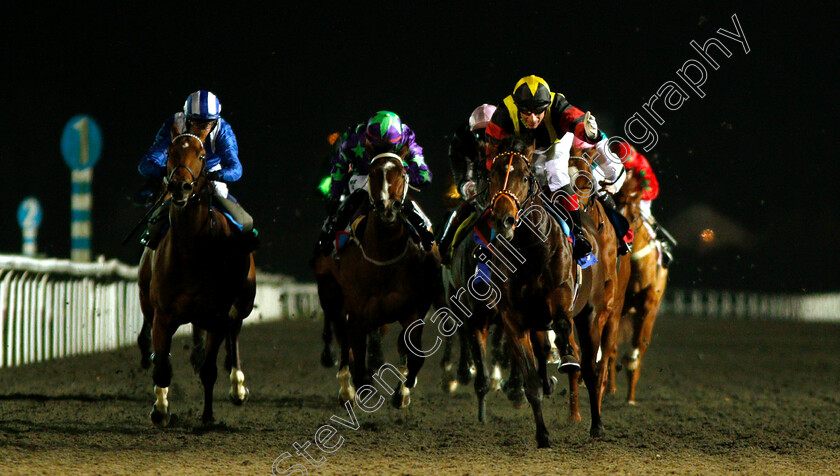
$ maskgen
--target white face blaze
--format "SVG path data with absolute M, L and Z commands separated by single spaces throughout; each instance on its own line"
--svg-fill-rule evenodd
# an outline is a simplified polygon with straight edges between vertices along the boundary
M 384 164 L 382 168 L 383 174 L 383 183 L 382 188 L 380 194 L 383 201 L 386 209 L 390 207 L 390 195 L 389 184 L 387 178 L 389 170 L 395 167 L 393 163 L 389 161 Z

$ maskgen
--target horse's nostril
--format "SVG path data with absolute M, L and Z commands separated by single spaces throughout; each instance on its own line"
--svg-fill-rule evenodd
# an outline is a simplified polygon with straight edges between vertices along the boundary
M 511 216 L 509 216 L 504 219 L 503 223 L 505 228 L 509 228 L 513 227 L 515 223 L 515 219 Z
M 184 182 L 182 186 L 182 190 L 185 192 L 189 192 L 192 190 L 193 186 L 191 183 L 187 182 Z

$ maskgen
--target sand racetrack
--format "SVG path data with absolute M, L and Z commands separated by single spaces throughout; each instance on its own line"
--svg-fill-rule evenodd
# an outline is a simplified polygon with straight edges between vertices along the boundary
M 530 407 L 515 409 L 499 391 L 489 396 L 487 425 L 478 424 L 472 386 L 446 396 L 438 387 L 440 354 L 427 359 L 409 409 L 395 410 L 387 404 L 373 414 L 355 411 L 361 426 L 355 431 L 334 424 L 344 440 L 341 447 L 327 455 L 312 445 L 307 449 L 314 458 L 325 458 L 317 468 L 295 453 L 294 442 L 305 445 L 334 414 L 346 418 L 348 413 L 337 404 L 336 370 L 318 366 L 320 321 L 302 320 L 247 326 L 242 333 L 242 360 L 252 398 L 241 408 L 227 402 L 228 382 L 222 366 L 215 392 L 217 425 L 208 428 L 199 423 L 202 402 L 200 382 L 188 364 L 187 340 L 177 340 L 173 348 L 174 381 L 170 394 L 173 412 L 179 417 L 174 427 L 161 431 L 153 428 L 147 416 L 154 400 L 150 371 L 141 371 L 136 348 L 0 370 L 0 471 L 4 474 L 271 474 L 273 462 L 286 451 L 292 456 L 279 465 L 280 471 L 300 463 L 312 473 L 367 474 L 727 474 L 840 473 L 840 325 L 763 321 L 722 321 L 660 316 L 645 362 L 635 408 L 624 404 L 625 381 L 621 376 L 617 395 L 606 395 L 602 411 L 607 437 L 595 442 L 588 435 L 589 403 L 582 397 L 583 424 L 566 424 L 567 398 L 556 393 L 543 405 L 554 448 L 537 450 Z M 396 328 L 386 336 L 386 358 L 395 363 Z M 434 329 L 428 329 L 424 338 L 430 343 Z

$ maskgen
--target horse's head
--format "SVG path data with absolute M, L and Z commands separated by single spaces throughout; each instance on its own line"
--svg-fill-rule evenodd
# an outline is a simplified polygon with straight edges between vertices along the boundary
M 199 190 L 206 182 L 205 166 L 206 164 L 203 143 L 209 131 L 205 130 L 196 134 L 179 132 L 174 124 L 171 131 L 172 141 L 168 149 L 166 187 L 171 196 L 173 205 L 180 207 L 185 206 L 191 198 L 195 196 Z
M 376 156 L 372 159 L 368 175 L 369 191 L 369 197 L 375 214 L 386 223 L 394 223 L 405 201 L 409 185 L 407 173 L 403 165 L 403 159 L 398 155 L 391 153 L 384 153 Z
M 571 179 L 573 190 L 580 199 L 585 208 L 588 204 L 590 199 L 595 192 L 596 179 L 592 172 L 593 168 L 592 164 L 596 160 L 598 152 L 595 148 L 584 148 L 571 146 L 570 153 L 568 173 Z
M 494 229 L 506 239 L 512 239 L 519 212 L 537 193 L 537 186 L 534 175 L 530 168 L 530 163 L 534 148 L 533 143 L 530 147 L 519 141 L 514 141 L 510 147 L 505 147 L 491 159 L 489 195 L 493 224 Z

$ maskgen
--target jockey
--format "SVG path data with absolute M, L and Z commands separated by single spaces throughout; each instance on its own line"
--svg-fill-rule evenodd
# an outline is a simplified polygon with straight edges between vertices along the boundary
M 473 199 L 477 193 L 477 183 L 482 182 L 486 147 L 485 129 L 497 107 L 491 105 L 483 104 L 474 109 L 467 122 L 461 124 L 451 136 L 448 153 L 452 175 L 458 191 L 463 202 L 451 216 L 444 231 L 439 245 L 442 263 L 448 264 L 450 255 L 449 248 L 459 225 L 474 209 Z
M 631 252 L 631 243 L 633 239 L 633 232 L 629 222 L 617 209 L 614 195 L 622 186 L 626 177 L 621 160 L 610 149 L 610 142 L 605 133 L 601 131 L 602 139 L 594 145 L 582 141 L 568 132 L 560 142 L 563 143 L 569 141 L 573 147 L 580 149 L 595 149 L 594 160 L 592 164 L 592 178 L 593 192 L 602 204 L 608 217 L 616 232 L 618 241 L 618 254 L 623 255 Z
M 585 114 L 579 109 L 571 105 L 562 94 L 552 92 L 544 79 L 532 75 L 521 78 L 516 84 L 512 94 L 506 97 L 498 107 L 486 129 L 488 143 L 486 156 L 491 157 L 496 155 L 500 143 L 513 134 L 527 143 L 534 142 L 538 150 L 543 150 L 549 156 L 558 153 L 552 150 L 564 133 L 569 132 L 582 141 L 594 144 L 602 138 L 594 117 L 589 112 Z M 561 203 L 571 219 L 575 242 L 573 254 L 576 260 L 587 258 L 591 253 L 592 247 L 583 234 L 577 196 L 572 189 L 568 169 L 568 160 L 557 160 L 553 157 L 546 161 L 546 172 L 548 176 L 548 186 L 551 204 Z
M 402 123 L 398 115 L 389 111 L 379 111 L 366 122 L 350 128 L 332 161 L 331 172 L 330 200 L 327 207 L 328 217 L 324 224 L 319 240 L 318 249 L 325 254 L 329 254 L 333 246 L 333 239 L 337 231 L 344 229 L 368 196 L 367 185 L 367 175 L 371 159 L 380 154 L 388 152 L 400 155 L 406 153 L 403 160 L 411 186 L 420 189 L 431 183 L 432 175 L 424 160 L 423 149 L 415 142 L 415 134 L 406 124 Z M 413 201 L 409 201 L 410 206 L 403 206 L 402 215 L 419 236 L 421 245 L 426 252 L 431 251 L 434 243 L 434 236 L 429 222 Z M 341 196 L 349 187 L 349 195 L 342 203 Z
M 256 247 L 256 231 L 253 227 L 253 219 L 228 192 L 226 182 L 233 182 L 239 180 L 242 174 L 242 168 L 238 156 L 238 147 L 236 138 L 229 124 L 220 116 L 221 106 L 219 100 L 211 91 L 199 90 L 189 95 L 184 104 L 183 112 L 177 112 L 166 120 L 158 132 L 154 142 L 140 162 L 138 168 L 140 173 L 147 178 L 161 179 L 166 175 L 167 151 L 172 139 L 170 131 L 174 123 L 181 132 L 196 134 L 209 131 L 204 146 L 206 157 L 206 169 L 213 188 L 213 203 L 218 206 L 232 218 L 241 227 L 243 235 L 253 240 L 248 246 Z M 155 211 L 149 220 L 147 229 L 141 239 L 141 243 L 152 249 L 156 248 L 165 232 L 165 228 L 168 223 L 168 214 L 169 200 L 165 200 Z
M 639 177 L 639 186 L 642 192 L 640 207 L 641 214 L 644 221 L 651 225 L 653 232 L 653 237 L 659 242 L 662 252 L 662 264 L 666 269 L 673 260 L 673 256 L 670 245 L 675 243 L 668 232 L 654 219 L 651 209 L 652 202 L 658 195 L 659 190 L 658 181 L 647 159 L 631 145 L 627 143 L 620 143 L 615 146 L 616 154 L 624 159 L 623 164 L 625 169 L 632 172 L 634 176 Z M 665 239 L 661 239 L 656 236 L 661 233 Z

